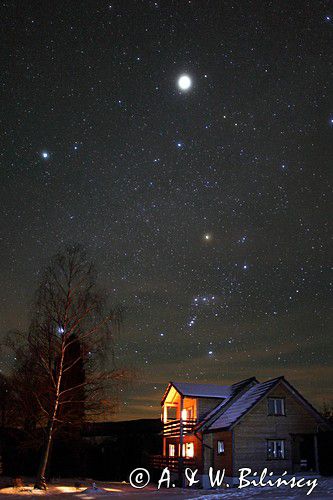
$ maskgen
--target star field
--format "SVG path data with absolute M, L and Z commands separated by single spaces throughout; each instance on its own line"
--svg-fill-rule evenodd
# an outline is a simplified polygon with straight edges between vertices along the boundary
M 300 0 L 272 2 L 222 0 L 105 2 L 101 0 L 63 5 L 53 2 L 26 4 L 14 1 L 2 2 L 4 56 L 1 80 L 2 102 L 1 195 L 1 313 L 0 334 L 27 326 L 29 306 L 42 268 L 60 245 L 78 241 L 85 245 L 99 268 L 101 284 L 109 291 L 111 300 L 125 308 L 123 331 L 117 339 L 116 361 L 136 370 L 138 382 L 125 392 L 118 418 L 159 415 L 159 400 L 169 379 L 186 380 L 226 384 L 252 375 L 262 379 L 283 374 L 318 406 L 329 394 L 332 341 L 329 328 L 329 206 L 333 108 L 331 87 L 333 11 L 329 2 Z M 8 360 L 1 359 L 0 368 L 5 370 Z

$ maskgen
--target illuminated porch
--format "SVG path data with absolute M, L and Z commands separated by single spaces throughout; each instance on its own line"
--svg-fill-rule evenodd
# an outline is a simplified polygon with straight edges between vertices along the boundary
M 172 437 L 183 436 L 191 432 L 194 426 L 197 422 L 197 400 L 194 398 L 182 396 L 174 387 L 171 387 L 167 394 L 167 395 L 163 402 L 161 417 L 163 424 L 163 437 Z
M 170 457 L 159 455 L 155 455 L 151 457 L 151 464 L 152 468 L 161 470 L 167 467 L 170 471 L 177 472 L 179 471 L 180 463 L 180 457 Z M 181 469 L 183 470 L 187 467 L 192 468 L 196 467 L 196 462 L 195 458 L 187 458 L 183 457 L 181 461 Z

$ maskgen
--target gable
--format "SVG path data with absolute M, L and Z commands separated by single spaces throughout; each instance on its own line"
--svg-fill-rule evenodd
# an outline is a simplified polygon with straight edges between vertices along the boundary
M 278 378 L 258 384 L 250 389 L 237 400 L 224 412 L 220 416 L 213 424 L 209 426 L 209 430 L 226 429 L 230 429 L 241 421 L 245 421 L 248 415 L 250 415 L 256 408 L 265 405 L 265 412 L 262 413 L 262 416 L 267 416 L 267 397 L 274 394 L 275 395 L 281 394 L 281 396 L 293 401 L 293 407 L 298 409 L 297 413 L 304 416 L 310 414 L 313 421 L 326 427 L 329 428 L 327 421 L 297 392 L 282 376 Z M 298 402 L 296 408 L 294 401 Z
M 216 400 L 222 400 L 230 395 L 231 390 L 231 386 L 226 386 L 211 384 L 200 384 L 180 382 L 175 382 L 171 381 L 168 385 L 161 402 L 162 406 L 164 402 L 168 397 L 168 400 L 173 397 L 173 392 L 177 393 L 181 396 L 187 397 L 202 398 L 215 398 Z M 219 403 L 216 401 L 216 405 Z
M 282 381 L 275 387 L 250 410 L 239 422 L 234 425 L 244 427 L 244 432 L 249 426 L 252 431 L 257 427 L 261 432 L 266 428 L 267 431 L 271 430 L 273 421 L 275 430 L 279 429 L 288 428 L 288 433 L 299 433 L 316 432 L 320 419 L 318 415 L 308 409 L 301 401 L 296 398 L 285 384 Z M 269 415 L 268 406 L 268 399 L 272 397 L 283 398 L 285 402 L 285 415 L 281 416 Z
M 180 395 L 176 389 L 171 382 L 168 385 L 166 390 L 163 396 L 161 403 L 163 405 L 166 401 L 171 403 Z

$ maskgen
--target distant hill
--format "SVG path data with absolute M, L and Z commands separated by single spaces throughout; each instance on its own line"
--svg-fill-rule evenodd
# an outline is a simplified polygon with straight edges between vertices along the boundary
M 159 434 L 162 430 L 162 423 L 160 419 L 139 419 L 135 420 L 122 421 L 108 422 L 103 422 L 87 423 L 83 430 L 83 436 L 86 437 L 108 436 L 117 435 L 117 436 L 133 434 Z

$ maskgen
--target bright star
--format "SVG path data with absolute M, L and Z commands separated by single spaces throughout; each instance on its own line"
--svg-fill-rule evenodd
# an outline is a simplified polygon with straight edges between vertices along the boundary
M 189 89 L 191 87 L 192 83 L 191 78 L 187 75 L 183 75 L 179 77 L 178 82 L 178 86 L 181 90 L 185 91 Z
M 211 240 L 211 238 L 212 238 L 210 234 L 208 234 L 208 233 L 204 235 L 204 239 L 207 241 Z
M 44 159 L 48 159 L 49 157 L 49 153 L 47 151 L 43 151 L 41 154 L 42 158 Z

